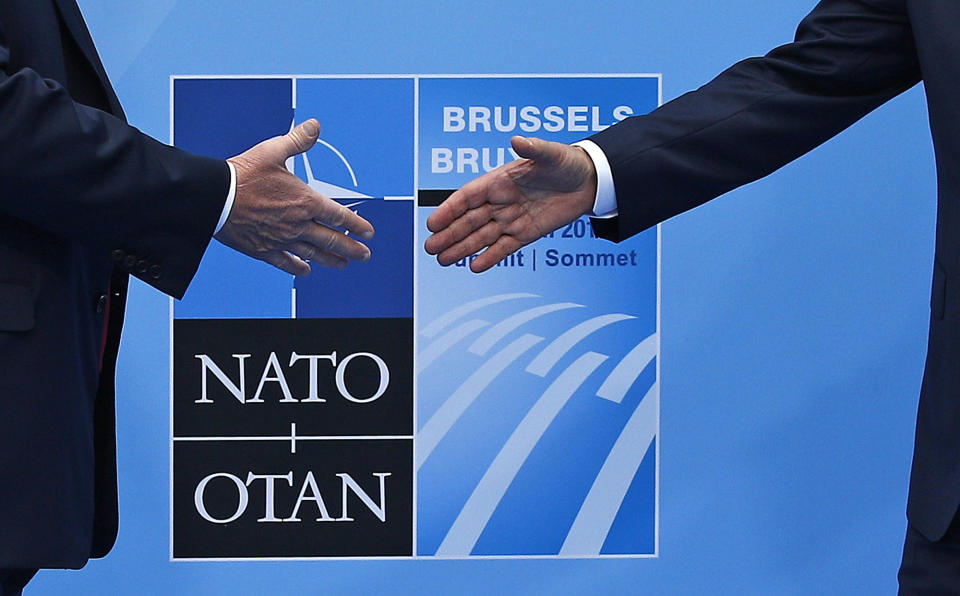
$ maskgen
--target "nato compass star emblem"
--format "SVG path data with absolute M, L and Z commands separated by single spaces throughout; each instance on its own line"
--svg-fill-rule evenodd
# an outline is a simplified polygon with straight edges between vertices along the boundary
M 296 174 L 296 159 L 302 160 L 307 185 L 322 195 L 335 199 L 369 199 L 374 198 L 357 190 L 359 186 L 357 177 L 354 169 L 348 160 L 340 150 L 330 143 L 322 139 L 318 139 L 316 145 L 311 150 L 289 158 L 285 163 L 286 168 L 292 173 Z M 328 161 L 339 162 L 344 167 L 352 183 L 353 189 L 341 186 L 316 178 L 308 153 L 319 150 L 336 158 Z M 353 203 L 350 207 L 360 203 Z M 294 128 L 293 122 L 290 130 Z

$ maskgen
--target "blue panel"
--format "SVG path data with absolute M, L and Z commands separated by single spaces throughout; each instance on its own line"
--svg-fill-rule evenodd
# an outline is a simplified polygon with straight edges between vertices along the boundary
M 297 79 L 296 115 L 299 122 L 313 116 L 321 122 L 321 142 L 307 154 L 316 179 L 371 197 L 398 196 L 413 196 L 414 114 L 414 83 L 412 78 L 356 79 Z
M 189 151 L 223 159 L 236 155 L 264 139 L 284 133 L 289 130 L 293 115 L 292 106 L 292 82 L 288 79 L 175 79 L 174 84 L 174 139 L 177 146 Z
M 174 138 L 177 146 L 201 154 L 225 159 L 238 154 L 262 140 L 285 133 L 290 129 L 293 116 L 292 101 L 292 83 L 290 79 L 176 79 L 174 83 Z M 223 246 L 214 240 L 205 254 L 199 270 L 182 301 L 175 304 L 175 316 L 179 318 L 273 318 L 290 316 L 292 277 L 261 262 L 254 261 Z
M 511 554 L 542 555 L 558 554 L 570 528 L 608 453 L 621 432 L 627 419 L 655 379 L 656 365 L 654 360 L 641 374 L 628 398 L 619 405 L 596 397 L 597 384 L 587 384 L 567 405 L 544 435 L 507 492 L 478 543 L 474 554 L 496 554 L 505 550 Z M 655 477 L 644 478 L 637 488 L 649 502 L 655 502 Z M 652 536 L 655 521 L 652 516 L 642 520 L 642 532 Z M 630 550 L 628 554 L 653 554 L 652 544 L 634 543 L 634 547 L 645 546 L 644 550 Z M 612 366 L 598 368 L 600 382 Z
M 648 486 L 656 482 L 656 458 L 657 442 L 655 438 L 641 463 L 601 550 L 601 554 L 627 554 L 639 552 L 654 552 L 656 535 L 651 529 L 655 527 L 656 503 Z
M 351 202 L 352 208 L 374 225 L 377 235 L 367 243 L 371 250 L 371 259 L 366 263 L 352 263 L 344 270 L 315 269 L 311 275 L 296 279 L 297 318 L 360 317 L 408 318 L 413 317 L 413 200 L 367 200 Z
M 443 556 L 558 555 L 587 495 L 628 420 L 656 378 L 659 246 L 656 228 L 616 245 L 595 238 L 585 217 L 521 249 L 494 269 L 478 276 L 468 271 L 469 258 L 445 268 L 423 252 L 418 257 L 418 344 L 421 360 L 435 358 L 418 375 L 418 449 L 421 457 L 429 456 L 420 471 L 418 490 L 418 552 Z M 654 77 L 423 77 L 419 87 L 419 189 L 451 190 L 475 176 L 513 158 L 505 149 L 513 134 L 533 134 L 570 143 L 628 116 L 649 111 L 658 104 L 658 79 Z M 601 385 L 627 354 L 650 338 L 648 359 L 630 366 L 632 376 L 618 402 L 597 397 Z M 598 318 L 617 321 L 600 327 L 562 350 L 549 370 L 527 368 L 567 333 Z M 492 370 L 485 385 L 473 377 L 497 360 L 499 352 L 531 335 L 539 343 L 499 370 Z M 587 378 L 564 381 L 565 391 L 548 390 L 583 355 L 604 360 Z M 440 352 L 448 338 L 475 325 L 477 330 Z M 422 235 L 433 207 L 421 206 L 417 209 Z M 656 482 L 643 482 L 642 488 L 655 503 Z M 463 307 L 490 301 L 444 323 Z M 646 518 L 644 532 L 652 536 L 656 520 Z M 598 555 L 600 546 L 579 546 L 589 554 Z M 657 412 L 653 407 L 649 422 L 654 429 Z M 630 554 L 653 554 L 652 545 L 645 550 Z M 454 404 L 470 402 L 461 413 Z
M 922 86 L 917 86 L 784 170 L 663 225 L 661 490 L 660 557 L 641 560 L 526 560 L 170 563 L 167 299 L 142 283 L 133 283 L 117 381 L 121 533 L 113 552 L 79 570 L 42 570 L 25 591 L 29 595 L 175 594 L 205 596 L 229 593 L 430 594 L 833 594 L 870 596 L 895 593 L 918 389 L 925 355 L 935 217 L 935 171 Z M 662 72 L 665 101 L 695 88 L 734 62 L 788 42 L 813 0 L 714 2 L 695 0 L 652 2 L 618 0 L 578 3 L 492 1 L 487 3 L 256 1 L 224 0 L 219 2 L 78 0 L 132 124 L 160 139 L 170 136 L 169 76 L 182 74 Z M 260 275 L 207 279 L 203 270 L 188 294 L 219 295 L 221 282 L 237 298 L 264 284 Z M 288 276 L 280 299 L 246 309 L 287 316 L 291 283 Z M 442 281 L 452 295 L 462 296 L 473 282 L 451 270 Z M 447 396 L 460 378 L 437 379 L 430 392 Z M 188 303 L 177 316 L 207 316 L 213 305 L 191 310 Z M 508 407 L 507 417 L 520 415 L 529 404 Z M 421 399 L 421 419 L 437 409 Z M 608 284 L 595 286 L 598 296 L 617 290 Z M 607 549 L 624 521 L 616 520 Z

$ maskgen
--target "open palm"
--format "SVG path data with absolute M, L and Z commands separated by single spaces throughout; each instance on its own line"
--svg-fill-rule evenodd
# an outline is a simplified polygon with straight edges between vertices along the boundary
M 470 182 L 454 193 L 435 210 L 427 220 L 427 227 L 433 234 L 426 240 L 425 248 L 428 253 L 436 255 L 440 265 L 448 265 L 483 250 L 471 263 L 471 270 L 477 273 L 487 270 L 515 251 L 590 211 L 596 195 L 596 173 L 592 162 L 583 150 L 564 144 L 517 136 L 511 139 L 512 147 L 521 159 L 506 164 Z

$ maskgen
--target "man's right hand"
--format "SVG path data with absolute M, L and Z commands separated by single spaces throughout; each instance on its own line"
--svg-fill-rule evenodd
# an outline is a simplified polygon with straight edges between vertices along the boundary
M 227 220 L 215 237 L 225 245 L 254 258 L 264 261 L 290 274 L 305 275 L 310 273 L 312 263 L 334 268 L 344 268 L 350 260 L 367 261 L 370 257 L 370 249 L 347 234 L 367 240 L 373 237 L 374 229 L 370 223 L 346 207 L 316 192 L 285 168 L 287 158 L 306 152 L 316 143 L 320 130 L 319 123 L 311 118 L 285 135 L 271 138 L 230 159 L 236 170 L 237 184 L 235 199 Z
M 521 159 L 506 164 L 468 183 L 448 197 L 427 219 L 427 227 L 433 234 L 425 241 L 425 251 L 437 256 L 438 263 L 445 266 L 483 250 L 469 265 L 475 274 L 487 270 L 516 250 L 573 221 L 592 210 L 597 190 L 597 173 L 592 160 L 582 148 L 542 140 L 516 136 L 511 139 L 512 147 Z

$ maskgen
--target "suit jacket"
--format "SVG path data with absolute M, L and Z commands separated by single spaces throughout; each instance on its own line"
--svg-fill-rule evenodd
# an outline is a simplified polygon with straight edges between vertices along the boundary
M 230 182 L 225 162 L 196 156 L 156 142 L 126 123 L 74 0 L 5 0 L 0 3 L 0 343 L 0 568 L 82 567 L 89 557 L 104 556 L 116 539 L 117 517 L 113 376 L 129 273 L 171 295 L 181 297 L 197 267 L 221 212 Z
M 960 3 L 924 0 L 822 0 L 800 24 L 794 42 L 775 49 L 766 56 L 740 62 L 697 91 L 679 97 L 647 116 L 629 119 L 592 137 L 609 158 L 617 196 L 619 218 L 595 221 L 600 236 L 619 240 L 769 173 L 830 138 L 885 101 L 924 80 L 938 171 L 938 218 L 928 351 L 920 399 L 907 512 L 911 525 L 933 541 L 943 536 L 960 503 L 960 233 L 960 81 Z

